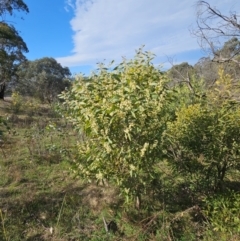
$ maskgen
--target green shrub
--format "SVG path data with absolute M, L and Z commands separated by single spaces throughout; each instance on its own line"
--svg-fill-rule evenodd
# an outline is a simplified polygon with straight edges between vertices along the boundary
M 151 190 L 151 184 L 158 176 L 155 165 L 159 160 L 161 153 L 160 142 L 162 133 L 165 128 L 166 119 L 165 115 L 166 93 L 166 87 L 167 80 L 165 75 L 151 63 L 152 58 L 149 53 L 145 53 L 140 50 L 133 60 L 125 61 L 110 71 L 102 65 L 97 73 L 93 74 L 87 83 L 80 75 L 75 81 L 71 90 L 61 95 L 65 102 L 67 109 L 66 116 L 76 127 L 86 135 L 83 142 L 79 143 L 77 147 L 79 156 L 75 161 L 75 171 L 86 180 L 91 180 L 96 179 L 99 181 L 109 180 L 114 182 L 119 187 L 121 192 L 125 197 L 127 201 L 133 198 L 140 201 L 141 196 Z
M 208 221 L 207 230 L 205 236 L 208 237 L 213 237 L 213 236 L 221 238 L 221 240 L 230 240 L 230 237 L 234 237 L 236 235 L 240 233 L 240 193 L 228 192 L 227 193 L 206 198 L 204 201 L 205 203 L 204 213 Z
M 16 113 L 17 113 L 22 110 L 23 104 L 24 100 L 23 102 L 23 98 L 19 93 L 19 92 L 14 91 L 12 94 L 12 108 L 15 114 Z
M 190 104 L 179 109 L 176 113 L 176 120 L 168 123 L 168 127 L 163 139 L 169 160 L 177 169 L 185 171 L 185 174 L 189 174 L 197 176 L 198 181 L 202 185 L 206 184 L 212 186 L 216 189 L 221 189 L 226 173 L 231 169 L 238 169 L 240 155 L 239 151 L 240 147 L 240 106 L 237 98 L 239 90 L 228 75 L 224 75 L 224 71 L 220 70 L 218 80 L 212 88 L 206 92 L 206 96 L 198 103 Z

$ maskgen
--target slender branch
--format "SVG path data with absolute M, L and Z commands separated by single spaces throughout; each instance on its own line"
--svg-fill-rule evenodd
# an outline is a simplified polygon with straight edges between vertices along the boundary
M 240 25 L 239 20 L 240 16 L 235 13 L 230 12 L 228 16 L 223 14 L 223 13 L 214 7 L 211 6 L 208 2 L 204 1 L 198 1 L 197 4 L 198 11 L 197 14 L 197 19 L 196 23 L 197 25 L 197 29 L 190 32 L 198 38 L 199 45 L 205 50 L 209 53 L 214 56 L 213 61 L 220 63 L 228 62 L 232 61 L 240 66 L 240 61 L 236 58 L 240 53 L 240 48 L 232 55 L 228 57 L 222 56 L 219 50 L 219 46 L 221 46 L 222 40 L 233 38 L 240 38 Z

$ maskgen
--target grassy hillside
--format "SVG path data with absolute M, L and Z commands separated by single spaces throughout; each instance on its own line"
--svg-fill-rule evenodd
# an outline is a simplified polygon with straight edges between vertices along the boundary
M 72 151 L 72 147 L 79 138 L 69 125 L 56 114 L 51 106 L 39 105 L 33 110 L 25 105 L 18 109 L 15 108 L 12 100 L 6 97 L 6 101 L 0 101 L 0 115 L 6 120 L 7 126 L 1 125 L 2 134 L 0 145 L 0 222 L 0 240 L 8 240 L 12 241 L 27 240 L 88 240 L 100 236 L 97 234 L 104 231 L 103 221 L 100 215 L 107 203 L 112 203 L 114 200 L 113 191 L 97 186 L 93 184 L 83 185 L 81 180 L 74 178 L 73 173 L 69 169 L 70 167 L 68 161 L 75 155 Z
M 234 208 L 240 205 L 235 201 L 240 200 L 239 195 L 229 195 L 214 197 L 214 193 L 209 193 L 206 202 L 200 189 L 196 192 L 186 185 L 184 178 L 172 173 L 166 162 L 159 167 L 161 178 L 158 183 L 158 192 L 149 194 L 154 196 L 155 203 L 140 210 L 133 207 L 122 206 L 122 200 L 118 194 L 118 190 L 110 185 L 97 185 L 93 183 L 84 183 L 70 170 L 72 162 L 76 156 L 74 146 L 82 137 L 79 133 L 75 132 L 70 124 L 55 112 L 55 106 L 41 104 L 35 100 L 12 95 L 13 97 L 0 102 L 0 115 L 7 124 L 0 124 L 1 135 L 0 142 L 0 240 L 7 241 L 17 241 L 21 240 L 28 241 L 45 241 L 50 240 L 55 241 L 92 240 L 161 240 L 166 241 L 215 240 L 238 241 L 240 237 L 236 231 L 239 221 L 239 210 Z M 239 172 L 229 173 L 227 185 L 232 190 L 239 191 Z M 104 229 L 108 226 L 109 232 Z M 143 198 L 152 198 L 147 196 Z

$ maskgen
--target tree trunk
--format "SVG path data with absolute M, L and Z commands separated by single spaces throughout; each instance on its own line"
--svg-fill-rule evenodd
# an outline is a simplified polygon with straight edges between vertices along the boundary
M 5 81 L 4 81 L 0 83 L 0 99 L 4 100 L 4 96 L 6 87 Z

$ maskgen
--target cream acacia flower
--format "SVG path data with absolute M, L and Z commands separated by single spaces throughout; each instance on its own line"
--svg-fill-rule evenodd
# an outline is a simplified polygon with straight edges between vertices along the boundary
M 103 180 L 103 174 L 100 172 L 96 174 L 96 178 L 99 180 Z
M 133 171 L 136 170 L 136 167 L 132 164 L 130 164 L 129 168 L 131 168 L 129 169 Z
M 131 81 L 129 85 L 129 86 L 131 90 L 135 90 L 136 88 L 136 83 L 133 81 Z
M 127 110 L 131 110 L 132 108 L 132 104 L 130 100 L 124 100 L 120 103 L 120 107 L 119 105 L 120 109 L 125 109 L 127 112 Z
M 111 153 L 112 149 L 109 144 L 108 142 L 104 142 L 104 144 L 103 145 L 108 154 Z
M 134 125 L 134 123 L 130 123 L 128 127 L 129 128 L 127 128 L 123 131 L 127 134 L 129 134 L 132 129 L 132 128 Z
M 143 157 L 144 156 L 146 151 L 149 146 L 149 143 L 147 142 L 145 143 L 144 144 L 144 145 L 140 152 L 140 156 Z

